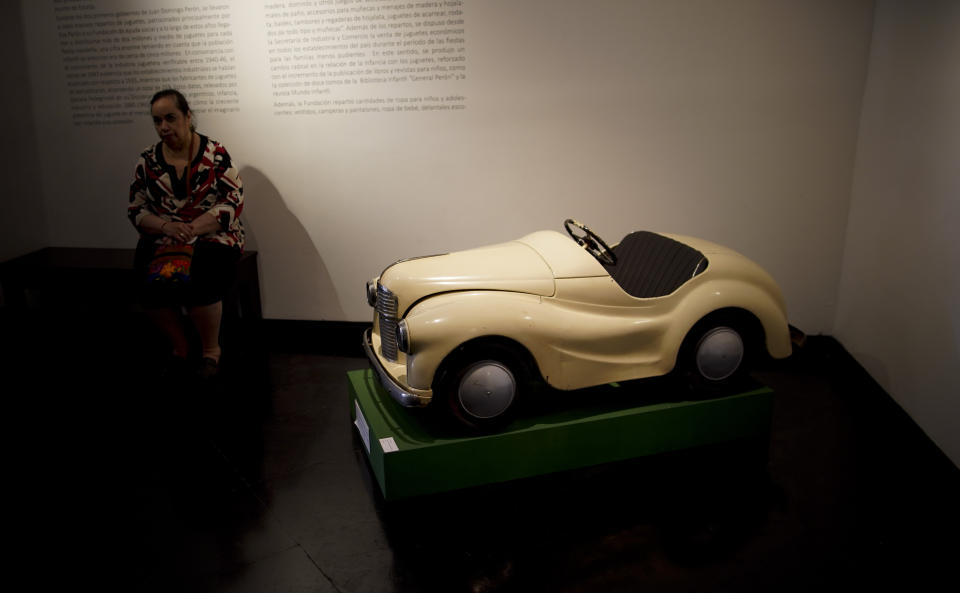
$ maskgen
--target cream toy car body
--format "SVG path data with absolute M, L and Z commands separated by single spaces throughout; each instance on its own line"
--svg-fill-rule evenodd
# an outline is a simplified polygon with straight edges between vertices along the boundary
M 587 227 L 571 219 L 564 222 L 570 237 L 554 231 L 539 231 L 513 241 L 442 255 L 404 260 L 391 265 L 367 285 L 367 301 L 376 308 L 373 325 L 364 338 L 365 351 L 384 388 L 403 406 L 425 406 L 441 398 L 463 423 L 477 428 L 495 424 L 507 417 L 530 379 L 540 379 L 558 390 L 572 390 L 608 383 L 657 376 L 681 369 L 694 379 L 698 389 L 726 384 L 744 374 L 751 353 L 767 353 L 774 358 L 788 357 L 792 348 L 784 301 L 775 281 L 755 263 L 728 248 L 694 238 L 641 231 L 629 234 L 612 249 Z

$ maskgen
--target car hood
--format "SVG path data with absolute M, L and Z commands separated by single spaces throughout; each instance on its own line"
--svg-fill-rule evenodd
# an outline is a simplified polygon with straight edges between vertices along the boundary
M 477 290 L 510 291 L 547 297 L 555 295 L 555 279 L 609 277 L 608 272 L 585 250 L 567 236 L 555 231 L 538 231 L 516 240 L 447 254 L 402 260 L 388 267 L 379 278 L 380 284 L 389 289 L 398 299 L 398 311 L 402 316 L 408 308 L 424 297 L 445 292 Z M 728 261 L 736 260 L 741 266 L 752 263 L 741 255 L 723 246 L 693 237 L 660 233 L 702 251 L 710 261 L 710 266 L 723 268 Z
M 380 276 L 379 282 L 399 298 L 398 304 L 401 312 L 424 296 L 445 292 L 472 290 L 490 290 L 519 292 L 549 297 L 555 293 L 554 274 L 538 252 L 532 247 L 519 241 L 503 243 L 452 253 L 400 261 L 387 268 Z

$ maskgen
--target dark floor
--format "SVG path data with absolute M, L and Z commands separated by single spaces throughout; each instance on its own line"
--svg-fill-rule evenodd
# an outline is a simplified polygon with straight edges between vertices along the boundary
M 6 560 L 28 572 L 32 590 L 56 581 L 122 591 L 378 592 L 587 591 L 800 591 L 897 586 L 920 592 L 957 580 L 953 563 L 960 555 L 960 473 L 831 338 L 815 337 L 792 359 L 757 374 L 777 395 L 769 442 L 690 452 L 397 504 L 382 502 L 349 419 L 346 371 L 366 367 L 364 359 L 320 354 L 326 335 L 316 335 L 316 347 L 280 348 L 273 337 L 233 328 L 231 358 L 226 358 L 222 389 L 200 393 L 158 381 L 144 321 L 138 317 L 80 311 L 15 315 L 0 310 L 10 459 L 8 512 L 18 552 Z

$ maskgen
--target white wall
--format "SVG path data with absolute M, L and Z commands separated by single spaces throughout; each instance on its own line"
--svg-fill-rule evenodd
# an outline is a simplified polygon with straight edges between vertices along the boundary
M 279 117 L 272 114 L 262 0 L 232 2 L 242 110 L 233 114 L 198 113 L 201 130 L 223 141 L 241 166 L 247 183 L 245 219 L 255 248 L 261 251 L 265 315 L 269 318 L 365 320 L 371 316 L 362 294 L 363 283 L 396 258 L 445 251 L 509 239 L 543 228 L 561 229 L 562 219 L 576 216 L 613 242 L 627 232 L 642 228 L 702 236 L 734 247 L 764 265 L 784 288 L 792 322 L 810 333 L 829 332 L 833 323 L 859 116 L 872 24 L 872 1 L 804 1 L 470 0 L 466 1 L 468 76 L 456 89 L 467 98 L 467 110 L 454 113 L 369 114 Z M 50 2 L 22 2 L 43 172 L 40 188 L 53 243 L 78 246 L 131 246 L 136 236 L 123 217 L 127 190 L 137 152 L 155 139 L 147 116 L 135 124 L 80 128 L 72 124 Z M 97 8 L 140 7 L 141 3 L 103 0 Z M 200 0 L 158 0 L 149 6 L 203 4 Z
M 395 258 L 467 247 L 514 237 L 539 228 L 559 228 L 563 217 L 579 217 L 612 241 L 635 227 L 700 235 L 736 247 L 765 266 L 783 286 L 793 322 L 810 333 L 833 333 L 953 459 L 960 464 L 960 437 L 955 432 L 960 396 L 951 373 L 960 363 L 960 253 L 952 231 L 960 219 L 960 110 L 960 6 L 951 0 L 897 1 L 863 1 L 748 0 L 712 1 L 466 0 L 469 76 L 458 88 L 469 101 L 465 112 L 297 117 L 272 116 L 262 2 L 235 0 L 231 21 L 238 40 L 241 111 L 226 115 L 199 112 L 202 130 L 223 140 L 244 170 L 251 247 L 261 251 L 265 313 L 268 318 L 366 320 L 371 316 L 362 298 L 362 283 Z M 13 142 L 0 143 L 10 174 L 0 208 L 0 259 L 45 245 L 132 246 L 135 236 L 123 217 L 127 190 L 136 153 L 154 138 L 145 112 L 141 123 L 103 127 L 72 126 L 50 2 L 22 1 L 24 54 L 17 6 L 5 6 L 2 41 L 12 85 L 27 92 L 0 94 Z M 132 0 L 102 0 L 102 9 L 144 6 Z M 149 6 L 199 5 L 201 0 L 157 0 Z
M 960 213 L 960 6 L 952 0 L 898 1 L 885 0 L 878 3 L 856 165 L 835 333 L 842 343 L 950 457 L 960 465 L 960 394 L 956 375 L 960 365 L 960 242 L 957 238 Z

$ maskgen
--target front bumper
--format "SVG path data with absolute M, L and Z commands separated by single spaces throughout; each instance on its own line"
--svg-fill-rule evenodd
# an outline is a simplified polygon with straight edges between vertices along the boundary
M 381 384 L 394 400 L 404 407 L 423 407 L 429 404 L 432 398 L 428 395 L 421 395 L 413 392 L 407 387 L 401 384 L 386 370 L 376 354 L 372 339 L 372 329 L 367 329 L 364 334 L 363 343 L 364 350 L 372 369 L 376 373 Z

